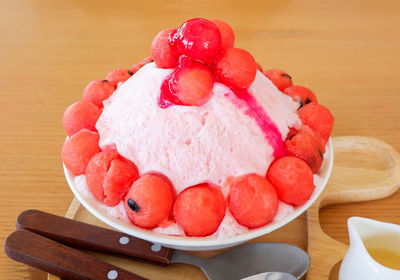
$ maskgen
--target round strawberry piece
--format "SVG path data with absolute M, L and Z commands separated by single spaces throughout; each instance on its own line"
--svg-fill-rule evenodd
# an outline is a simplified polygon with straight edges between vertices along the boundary
M 215 24 L 216 24 L 221 33 L 221 48 L 224 50 L 231 48 L 233 48 L 235 39 L 234 31 L 233 30 L 229 24 L 220 20 L 210 20 Z
M 271 69 L 265 71 L 264 74 L 268 79 L 270 79 L 273 84 L 281 91 L 282 91 L 286 88 L 292 86 L 292 77 L 282 70 L 278 69 Z
M 278 210 L 278 197 L 275 190 L 268 180 L 256 174 L 249 174 L 237 178 L 233 182 L 231 186 L 230 186 L 228 206 L 233 216 L 240 224 L 249 228 L 255 228 L 263 226 L 270 222 L 276 214 Z
M 302 122 L 307 125 L 313 130 L 319 133 L 326 142 L 328 141 L 333 127 L 334 122 L 334 118 L 328 109 L 322 105 L 314 103 L 311 103 L 304 106 L 298 110 L 298 114 Z
M 208 20 L 200 18 L 196 18 L 184 22 L 170 37 L 169 43 L 171 47 L 176 49 L 178 56 L 185 55 L 193 59 L 199 60 L 205 63 L 212 64 L 219 53 L 221 49 L 221 32 L 216 24 Z
M 237 88 L 248 88 L 252 84 L 255 79 L 257 70 L 257 64 L 254 59 L 252 55 L 246 51 L 242 49 L 236 48 L 231 48 L 222 53 L 221 57 L 220 55 L 216 62 L 216 68 L 218 80 L 230 87 Z
M 197 237 L 210 235 L 217 230 L 225 215 L 226 205 L 221 191 L 215 187 L 209 185 L 209 184 L 204 183 L 190 187 L 182 191 L 178 196 L 175 203 L 173 211 L 174 217 L 176 221 L 183 229 L 188 236 L 197 236 Z
M 132 73 L 132 75 L 136 73 L 139 69 L 145 65 L 154 61 L 154 59 L 150 56 L 145 58 L 142 61 L 133 65 L 130 70 Z
M 121 68 L 116 68 L 108 73 L 106 77 L 107 80 L 116 85 L 121 82 L 124 82 L 130 78 L 133 74 L 130 70 Z
M 323 154 L 325 150 L 325 142 L 319 134 L 314 131 L 306 125 L 303 125 L 301 129 L 291 135 L 285 142 L 285 146 L 287 154 L 293 156 L 297 157 L 304 160 L 310 167 L 313 173 L 317 173 L 322 164 L 323 158 Z
M 83 129 L 67 138 L 63 145 L 62 150 L 62 159 L 65 165 L 70 172 L 75 176 L 84 174 L 86 170 L 87 165 L 92 156 L 101 151 L 98 144 L 99 140 L 99 136 L 97 132 L 94 132 L 87 129 Z
M 137 168 L 133 163 L 122 157 L 114 150 L 103 151 L 93 156 L 89 162 L 86 169 L 86 180 L 89 189 L 98 200 L 109 206 L 114 206 L 118 204 L 129 189 L 134 180 L 138 179 L 138 172 Z
M 170 216 L 173 204 L 173 193 L 170 184 L 164 180 L 159 176 L 149 174 L 144 175 L 134 182 L 125 197 L 124 202 L 125 209 L 129 219 L 133 224 L 146 229 L 151 229 L 156 227 Z
M 269 168 L 267 172 L 267 179 L 273 186 L 280 200 L 286 203 L 296 206 L 304 204 L 311 196 L 315 188 L 313 181 L 313 173 L 309 166 L 302 160 L 298 158 L 290 156 L 285 156 L 274 161 Z
M 65 130 L 68 136 L 70 136 L 74 134 L 80 130 L 86 128 L 92 131 L 96 131 L 95 125 L 102 111 L 96 106 L 89 102 L 81 101 L 73 104 L 68 107 L 64 113 L 62 121 Z
M 158 68 L 174 68 L 178 63 L 178 58 L 176 53 L 169 45 L 169 34 L 176 29 L 165 29 L 157 34 L 152 43 L 151 48 L 151 53 Z
M 109 98 L 114 91 L 116 87 L 114 84 L 106 80 L 95 80 L 90 83 L 85 89 L 83 93 L 82 101 L 84 101 L 92 103 L 101 109 L 102 107 L 103 109 L 103 101 Z
M 287 95 L 291 96 L 293 100 L 299 103 L 299 108 L 310 103 L 318 103 L 315 94 L 309 89 L 303 86 L 299 86 L 295 85 L 296 86 L 292 86 L 285 88 L 283 92 Z
M 211 98 L 213 86 L 214 86 L 215 78 L 212 72 L 208 67 L 203 64 L 197 62 L 191 61 L 193 62 L 183 62 L 176 70 L 173 74 L 170 80 L 170 88 L 174 94 L 184 105 L 195 106 L 199 106 L 203 105 Z

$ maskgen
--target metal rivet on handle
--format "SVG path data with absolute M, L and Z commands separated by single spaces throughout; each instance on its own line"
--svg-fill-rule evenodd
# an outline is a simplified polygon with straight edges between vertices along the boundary
M 117 279 L 118 275 L 118 272 L 115 270 L 110 270 L 107 275 L 108 279 L 112 280 Z
M 125 236 L 123 236 L 119 239 L 119 243 L 123 245 L 125 245 L 129 243 L 129 238 Z
M 158 244 L 154 244 L 151 246 L 151 250 L 154 252 L 159 252 L 161 250 L 161 246 Z

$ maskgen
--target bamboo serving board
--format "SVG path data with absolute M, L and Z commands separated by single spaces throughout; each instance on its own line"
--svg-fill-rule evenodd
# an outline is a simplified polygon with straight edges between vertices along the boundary
M 346 137 L 335 137 L 333 141 L 335 160 L 331 177 L 324 191 L 313 205 L 309 208 L 307 212 L 283 227 L 273 232 L 255 239 L 249 242 L 280 242 L 294 245 L 308 251 L 311 259 L 311 265 L 307 276 L 307 280 L 337 279 L 337 265 L 343 258 L 347 250 L 347 245 L 332 238 L 322 231 L 319 221 L 319 211 L 322 207 L 334 204 L 372 200 L 389 196 L 398 190 L 400 186 L 400 154 L 387 144 L 374 138 L 350 136 Z M 174 264 L 165 266 L 135 259 L 122 258 L 95 253 L 87 252 L 103 260 L 150 279 L 158 280 L 173 279 L 207 279 L 198 268 L 182 264 Z M 101 226 L 108 227 L 92 215 L 74 198 L 65 217 Z M 202 257 L 209 257 L 220 252 L 216 251 L 189 253 Z M 60 280 L 60 278 L 49 274 L 47 280 Z M 334 266 L 336 271 L 331 272 Z

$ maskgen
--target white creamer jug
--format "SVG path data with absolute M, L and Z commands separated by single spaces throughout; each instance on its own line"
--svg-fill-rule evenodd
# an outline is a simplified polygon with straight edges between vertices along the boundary
M 341 265 L 339 275 L 339 280 L 400 280 L 400 225 L 386 223 L 370 219 L 357 217 L 351 217 L 348 221 L 348 226 L 350 246 Z

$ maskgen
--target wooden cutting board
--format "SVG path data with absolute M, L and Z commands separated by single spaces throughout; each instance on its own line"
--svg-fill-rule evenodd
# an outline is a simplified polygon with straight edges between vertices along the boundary
M 309 208 L 307 212 L 283 227 L 271 233 L 252 240 L 251 242 L 282 242 L 297 246 L 308 251 L 311 259 L 311 266 L 307 276 L 307 280 L 337 279 L 338 264 L 345 254 L 348 246 L 330 237 L 324 233 L 319 222 L 319 211 L 322 207 L 334 204 L 371 200 L 382 198 L 389 196 L 398 190 L 400 186 L 400 154 L 387 144 L 374 138 L 349 136 L 333 138 L 335 160 L 331 177 L 324 191 L 314 204 Z M 88 252 L 103 260 L 131 271 L 135 273 L 154 280 L 160 279 L 207 279 L 199 269 L 188 265 L 176 264 L 165 266 L 135 259 L 128 259 Z M 108 227 L 92 215 L 74 198 L 65 217 L 101 226 Z M 190 253 L 202 257 L 209 257 L 222 251 Z M 53 275 L 48 275 L 48 280 L 61 280 Z

